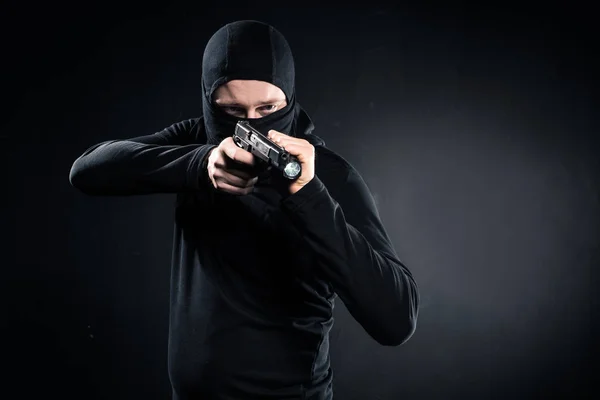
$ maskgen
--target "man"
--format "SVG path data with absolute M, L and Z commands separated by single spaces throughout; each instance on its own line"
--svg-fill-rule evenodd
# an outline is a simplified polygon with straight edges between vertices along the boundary
M 90 195 L 134 195 L 160 193 L 177 193 L 171 288 L 169 351 L 169 373 L 175 399 L 333 399 L 329 353 L 329 333 L 333 323 L 332 314 L 335 296 L 339 296 L 367 333 L 382 345 L 397 346 L 408 340 L 415 328 L 418 310 L 417 287 L 408 269 L 400 262 L 380 219 L 371 194 L 357 171 L 313 134 L 313 123 L 295 99 L 293 55 L 284 37 L 271 26 L 256 21 L 240 21 L 224 26 L 213 35 L 204 52 L 202 77 L 203 117 L 176 123 L 157 133 L 130 139 L 104 142 L 88 149 L 74 164 L 69 178 L 73 186 Z M 231 137 L 238 120 L 249 120 L 252 125 L 300 159 L 302 174 L 296 181 L 285 180 L 277 171 L 264 168 L 252 154 L 236 146 Z

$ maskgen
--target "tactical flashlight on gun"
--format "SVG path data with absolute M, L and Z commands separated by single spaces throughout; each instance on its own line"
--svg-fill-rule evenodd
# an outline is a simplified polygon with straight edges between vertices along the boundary
M 236 126 L 233 137 L 234 142 L 241 148 L 251 153 L 263 161 L 273 166 L 282 171 L 283 176 L 291 180 L 297 179 L 301 174 L 301 165 L 297 158 L 293 156 L 288 152 L 255 129 L 246 121 L 239 121 Z

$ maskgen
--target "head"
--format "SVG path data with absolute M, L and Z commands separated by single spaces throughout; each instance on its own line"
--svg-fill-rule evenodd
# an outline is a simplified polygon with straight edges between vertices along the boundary
M 210 39 L 204 52 L 202 74 L 203 104 L 203 116 L 209 143 L 218 143 L 224 138 L 232 135 L 238 120 L 251 119 L 253 127 L 265 133 L 271 128 L 294 136 L 297 107 L 295 98 L 294 75 L 294 62 L 290 47 L 283 35 L 269 25 L 256 21 L 238 21 L 223 26 Z

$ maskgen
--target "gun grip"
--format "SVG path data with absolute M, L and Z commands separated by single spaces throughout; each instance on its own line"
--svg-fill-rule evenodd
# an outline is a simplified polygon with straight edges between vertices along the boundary
M 244 141 L 239 137 L 235 135 L 234 134 L 233 139 L 234 143 L 239 147 L 247 151 L 249 151 L 250 145 Z

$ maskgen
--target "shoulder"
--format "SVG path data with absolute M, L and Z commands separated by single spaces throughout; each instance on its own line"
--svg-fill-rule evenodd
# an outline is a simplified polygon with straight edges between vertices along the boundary
M 205 129 L 202 116 L 183 120 L 176 122 L 165 128 L 159 133 L 174 139 L 178 139 L 182 144 L 201 143 L 206 141 Z
M 172 124 L 168 127 L 164 129 L 174 131 L 180 132 L 184 132 L 188 133 L 197 131 L 200 125 L 202 125 L 202 117 L 192 118 L 179 121 Z
M 320 172 L 329 173 L 342 174 L 347 175 L 350 171 L 354 169 L 350 162 L 341 155 L 328 147 L 319 145 L 315 147 L 315 159 L 316 167 Z
M 376 201 L 369 185 L 360 172 L 347 160 L 343 156 L 328 148 L 319 146 L 315 147 L 316 155 L 316 160 L 320 160 L 316 165 L 316 174 L 322 182 L 331 196 L 342 206 L 347 217 L 354 221 L 361 220 L 356 224 L 361 224 L 368 219 L 379 217 Z
M 358 171 L 348 160 L 338 153 L 331 149 L 324 146 L 315 146 L 315 173 L 334 197 L 346 196 L 350 193 L 355 193 L 357 190 L 362 191 L 367 188 L 366 183 Z

